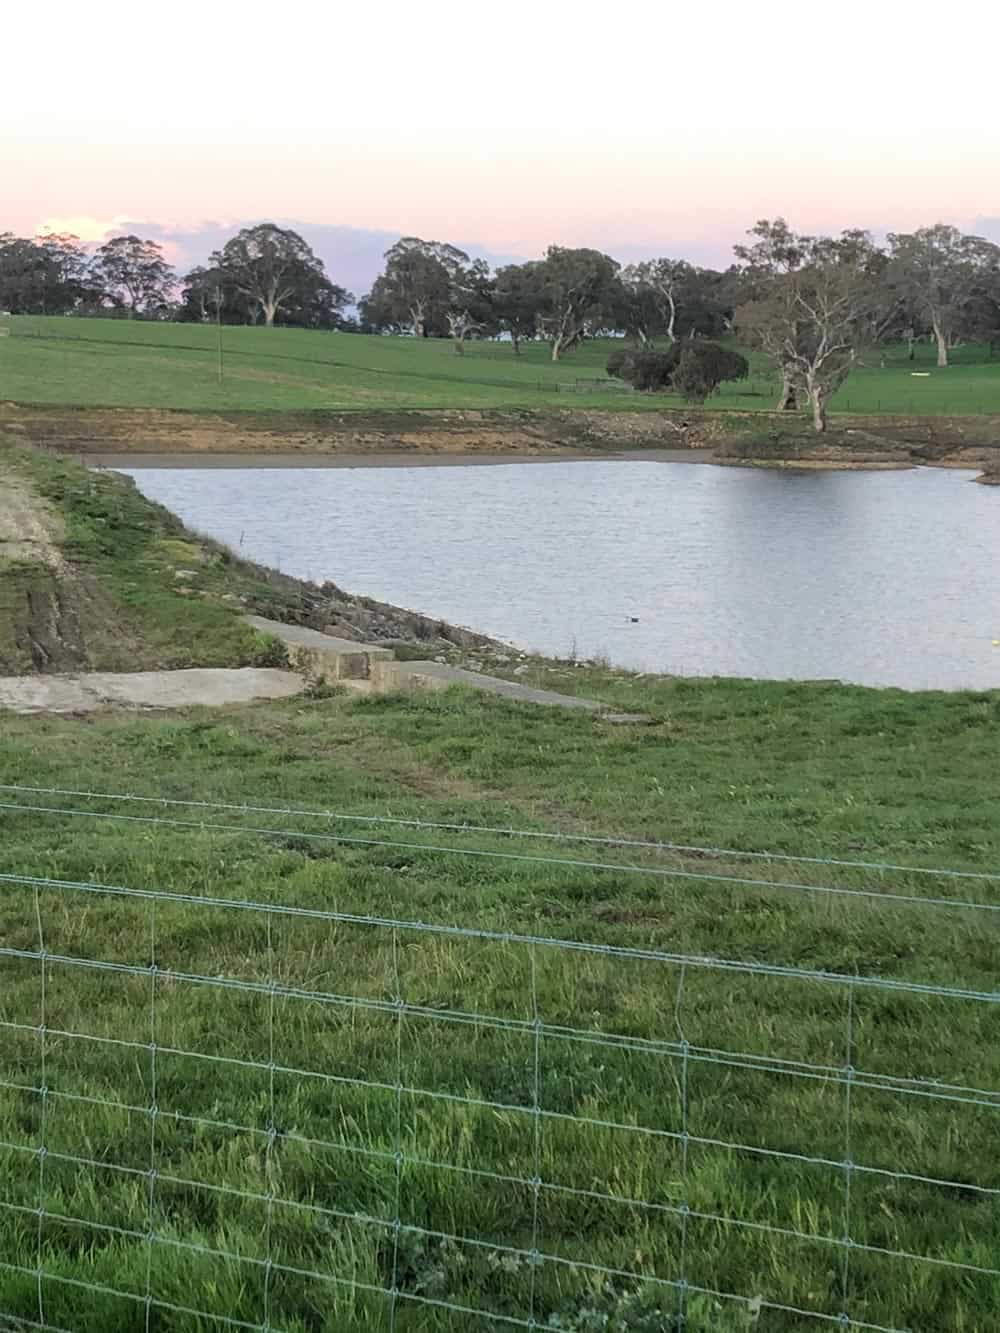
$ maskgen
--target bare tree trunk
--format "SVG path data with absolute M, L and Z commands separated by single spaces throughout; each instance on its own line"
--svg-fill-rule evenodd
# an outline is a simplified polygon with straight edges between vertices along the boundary
M 672 345 L 675 341 L 675 335 L 674 331 L 676 319 L 676 306 L 672 292 L 666 293 L 670 313 L 666 333 L 667 338 Z
M 826 404 L 826 396 L 822 387 L 811 383 L 808 387 L 808 395 L 812 408 L 814 429 L 816 433 L 824 433 L 827 427 Z
M 456 354 L 460 356 L 464 356 L 464 335 L 453 335 L 453 341 Z
M 554 333 L 552 341 L 552 361 L 559 361 L 563 352 L 567 352 L 573 350 L 581 340 L 581 333 L 579 329 L 573 326 L 571 322 L 565 319 L 560 322 L 559 332 Z
M 798 406 L 796 388 L 793 380 L 787 370 L 782 371 L 782 389 L 777 407 L 778 411 L 796 411 Z
M 517 334 L 512 332 L 511 337 L 515 356 L 520 356 L 520 336 Z
M 943 331 L 935 321 L 933 328 L 934 335 L 937 345 L 937 367 L 948 367 L 948 348 L 947 339 Z
M 266 327 L 272 327 L 273 325 L 276 312 L 276 304 L 272 298 L 265 298 L 261 303 Z

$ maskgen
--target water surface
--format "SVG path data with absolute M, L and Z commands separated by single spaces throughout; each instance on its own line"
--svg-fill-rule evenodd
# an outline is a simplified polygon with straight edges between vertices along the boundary
M 607 656 L 615 664 L 649 672 L 807 679 L 823 678 L 911 688 L 1000 688 L 1000 544 L 1000 492 L 971 484 L 972 472 L 935 469 L 879 473 L 767 471 L 648 461 L 574 461 L 532 466 L 342 468 L 128 468 L 144 492 L 204 531 L 263 563 L 460 624 L 549 655 Z

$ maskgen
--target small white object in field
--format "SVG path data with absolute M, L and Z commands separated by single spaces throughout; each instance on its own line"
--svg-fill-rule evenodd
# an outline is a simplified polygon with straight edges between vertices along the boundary
M 910 372 L 911 377 L 930 377 L 930 372 Z

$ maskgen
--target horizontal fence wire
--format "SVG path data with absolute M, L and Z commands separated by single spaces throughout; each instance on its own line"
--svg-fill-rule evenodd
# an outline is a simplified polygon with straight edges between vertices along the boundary
M 0 791 L 35 796 L 59 796 L 184 808 L 297 817 L 382 826 L 398 826 L 450 832 L 487 834 L 503 837 L 687 853 L 706 858 L 733 858 L 803 864 L 837 868 L 985 881 L 1000 881 L 1000 872 L 969 871 L 876 861 L 788 854 L 770 850 L 763 851 L 688 844 L 672 841 L 589 835 L 577 832 L 540 830 L 459 822 L 445 822 L 381 814 L 377 815 L 284 805 L 267 805 L 174 798 L 126 793 L 110 793 L 84 789 L 32 786 L 21 784 L 0 784 Z
M 36 1107 L 36 1132 L 23 1140 L 0 1134 L 0 1154 L 38 1176 L 37 1196 L 28 1202 L 0 1184 L 0 1217 L 38 1227 L 35 1251 L 0 1258 L 0 1269 L 38 1293 L 32 1310 L 10 1310 L 17 1327 L 66 1328 L 47 1319 L 58 1287 L 134 1304 L 147 1317 L 207 1320 L 222 1326 L 282 1333 L 292 1315 L 281 1309 L 275 1285 L 285 1279 L 384 1302 L 392 1328 L 405 1312 L 452 1318 L 451 1327 L 573 1327 L 549 1307 L 548 1274 L 560 1290 L 625 1292 L 676 1312 L 667 1328 L 696 1328 L 693 1302 L 704 1298 L 744 1322 L 770 1312 L 784 1330 L 808 1324 L 904 1333 L 910 1325 L 869 1319 L 854 1265 L 883 1260 L 968 1282 L 1000 1279 L 982 1247 L 962 1248 L 963 1234 L 936 1251 L 886 1243 L 857 1233 L 858 1187 L 865 1181 L 925 1190 L 994 1207 L 1000 1184 L 866 1160 L 851 1141 L 858 1095 L 868 1092 L 901 1099 L 901 1105 L 1000 1111 L 1000 1089 L 936 1077 L 931 1071 L 890 1074 L 857 1062 L 856 1002 L 863 994 L 996 1006 L 1000 992 L 930 981 L 851 973 L 296 905 L 6 872 L 0 882 L 8 895 L 20 891 L 37 942 L 0 945 L 0 965 L 38 979 L 41 1009 L 34 1015 L 0 998 L 0 1036 L 32 1051 L 37 1076 L 4 1068 L 0 1093 Z M 700 974 L 803 984 L 823 997 L 846 997 L 843 1060 L 814 1060 L 689 1042 L 685 1032 L 685 978 Z M 768 1144 L 766 1116 L 753 1136 L 728 1137 L 698 1130 L 691 1076 L 696 1072 L 800 1082 L 839 1096 L 842 1155 Z M 547 1018 L 537 986 L 551 959 L 663 965 L 674 1033 L 611 1032 Z M 835 1183 L 842 1196 L 840 1233 L 815 1216 L 809 1226 L 700 1205 L 690 1187 L 690 1154 L 697 1149 L 768 1169 L 806 1168 Z M 490 945 L 531 963 L 525 1014 L 456 1006 L 443 995 L 407 998 L 398 965 L 401 940 Z M 801 1305 L 774 1291 L 732 1291 L 693 1274 L 690 1228 L 698 1223 L 720 1233 L 827 1252 L 838 1275 L 827 1301 Z M 446 1078 L 415 1081 L 406 1073 L 407 1043 L 416 1027 L 477 1044 L 489 1032 L 524 1041 L 533 1071 L 517 1098 L 448 1088 Z M 281 923 L 360 929 L 365 939 L 390 943 L 394 974 L 381 995 L 282 979 Z M 629 1105 L 628 1091 L 603 1113 L 585 1101 L 550 1106 L 550 1084 L 588 1052 L 635 1056 L 662 1066 L 678 1104 L 672 1124 L 655 1120 Z M 649 866 L 294 831 L 345 845 L 488 857 L 754 888 L 832 892 L 908 905 L 995 911 L 997 905 Z M 343 1016 L 347 1033 L 370 1018 L 393 1026 L 383 1078 L 324 1067 L 324 1047 L 308 1065 L 287 1058 L 275 1019 L 279 1003 L 282 1023 L 289 1007 Z M 563 1253 L 546 1233 L 549 1202 L 629 1211 L 680 1230 L 680 1241 L 664 1256 Z M 164 965 L 165 910 L 191 918 L 219 910 L 266 927 L 266 955 L 247 959 L 245 972 L 215 974 Z M 401 1202 L 404 1173 L 410 1170 L 463 1187 L 533 1200 L 519 1234 L 493 1235 L 408 1217 Z M 403 1134 L 414 1106 L 440 1117 L 451 1108 L 523 1127 L 532 1146 L 504 1169 L 414 1150 Z M 274 1101 L 276 1079 L 291 1087 L 318 1086 L 337 1094 L 380 1097 L 395 1105 L 395 1128 L 386 1141 L 347 1140 L 280 1124 Z M 275 1165 L 283 1148 L 364 1163 L 395 1178 L 395 1198 L 379 1213 L 282 1192 Z M 184 1012 L 197 995 L 239 995 L 266 1006 L 267 1057 L 163 1040 L 165 1015 Z M 104 901 L 148 913 L 150 942 L 128 939 L 125 959 L 46 947 L 54 909 Z M 365 1275 L 275 1257 L 271 1232 L 281 1210 L 292 1210 L 305 1230 L 320 1225 L 370 1232 L 383 1268 Z M 225 1199 L 267 1213 L 266 1239 L 253 1251 L 178 1235 L 158 1192 L 165 1189 Z M 207 1310 L 177 1302 L 156 1287 L 162 1258 L 173 1253 L 254 1273 L 260 1309 Z M 407 826 L 439 832 L 572 841 L 575 834 L 481 827 L 261 805 L 248 806 L 5 785 L 2 790 L 19 793 Z M 518 1300 L 471 1300 L 462 1292 L 419 1288 L 407 1267 L 412 1246 L 479 1256 L 490 1272 L 502 1269 L 518 1289 Z M 72 1027 L 50 1013 L 55 978 L 119 979 L 142 988 L 131 1032 L 87 1031 L 92 1006 L 83 1003 Z M 176 1061 L 270 1088 L 269 1103 L 238 1120 L 168 1100 L 165 1079 Z M 130 1181 L 146 1192 L 147 1214 L 142 1225 L 124 1225 L 55 1205 L 48 1181 L 59 1166 L 84 1174 L 100 1193 L 102 1179 Z M 255 1149 L 264 1164 L 261 1188 L 171 1167 L 167 1129 L 192 1136 L 214 1134 Z M 58 1265 L 48 1229 L 77 1228 L 95 1245 L 145 1249 L 145 1286 L 129 1290 Z M 89 1151 L 69 1151 L 54 1140 L 52 1125 L 61 1106 L 83 1125 L 99 1113 L 147 1124 L 148 1162 L 143 1167 L 118 1159 L 123 1142 L 86 1135 Z M 176 831 L 215 830 L 258 838 L 291 830 L 10 802 L 0 809 L 33 817 L 109 819 Z M 548 1133 L 591 1132 L 609 1143 L 606 1179 L 573 1180 L 570 1163 L 542 1152 Z M 680 1162 L 670 1198 L 616 1188 L 644 1142 L 668 1146 Z M 142 1074 L 148 1100 L 103 1095 L 114 1088 L 100 1078 L 89 1090 L 63 1083 L 65 1051 L 76 1051 L 98 1074 L 125 1056 Z M 994 875 L 778 855 L 773 858 L 873 872 L 995 879 Z M 608 837 L 602 846 L 734 857 L 747 853 Z M 486 1085 L 504 1083 L 501 1057 L 485 1047 Z
M 321 833 L 206 820 L 193 820 L 14 802 L 0 802 L 0 811 L 113 821 L 127 824 L 287 838 L 290 833 L 306 841 L 372 848 L 373 847 L 576 869 L 603 871 L 753 889 L 763 889 L 848 899 L 863 899 L 884 904 L 918 906 L 964 911 L 976 911 L 991 915 L 1000 914 L 1000 903 L 850 887 L 841 885 L 805 883 L 654 865 L 588 860 L 580 858 L 545 856 L 464 846 L 452 846 L 378 838 L 365 838 L 347 834 Z
M 517 933 L 513 931 L 451 925 L 295 906 L 102 884 L 2 873 L 0 883 L 15 883 L 150 900 L 168 901 L 196 906 L 251 911 L 344 924 L 397 929 L 455 939 L 472 939 L 510 945 L 538 945 L 575 953 L 667 963 L 708 970 L 785 979 L 820 982 L 843 987 L 855 987 L 947 999 L 980 1001 L 989 1004 L 1000 1004 L 1000 991 L 987 991 L 944 984 L 785 965 L 705 955 L 691 955 L 663 950 Z M 0 948 L 0 956 L 49 957 L 53 955 Z M 107 963 L 107 967 L 144 975 L 146 967 Z M 87 964 L 87 960 L 66 959 L 67 963 Z

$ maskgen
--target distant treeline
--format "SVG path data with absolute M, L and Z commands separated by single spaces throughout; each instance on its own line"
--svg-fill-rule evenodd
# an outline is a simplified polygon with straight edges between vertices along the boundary
M 0 310 L 15 314 L 70 314 L 299 327 L 449 338 L 460 356 L 470 338 L 504 337 L 517 355 L 524 340 L 545 339 L 556 361 L 587 337 L 611 333 L 629 336 L 639 347 L 735 335 L 743 344 L 760 348 L 782 373 L 781 407 L 810 403 L 817 429 L 824 429 L 826 402 L 847 376 L 860 349 L 882 342 L 934 339 L 939 367 L 947 366 L 949 348 L 969 339 L 1000 347 L 1000 246 L 942 224 L 890 236 L 882 247 L 865 230 L 846 230 L 836 237 L 796 235 L 781 218 L 756 223 L 724 272 L 695 266 L 682 259 L 663 257 L 624 267 L 599 250 L 552 245 L 539 260 L 493 268 L 450 244 L 405 236 L 386 252 L 384 270 L 361 300 L 330 279 L 321 260 L 297 232 L 266 223 L 240 230 L 203 265 L 178 278 L 158 243 L 133 235 L 117 236 L 90 252 L 69 234 L 27 239 L 0 232 Z

